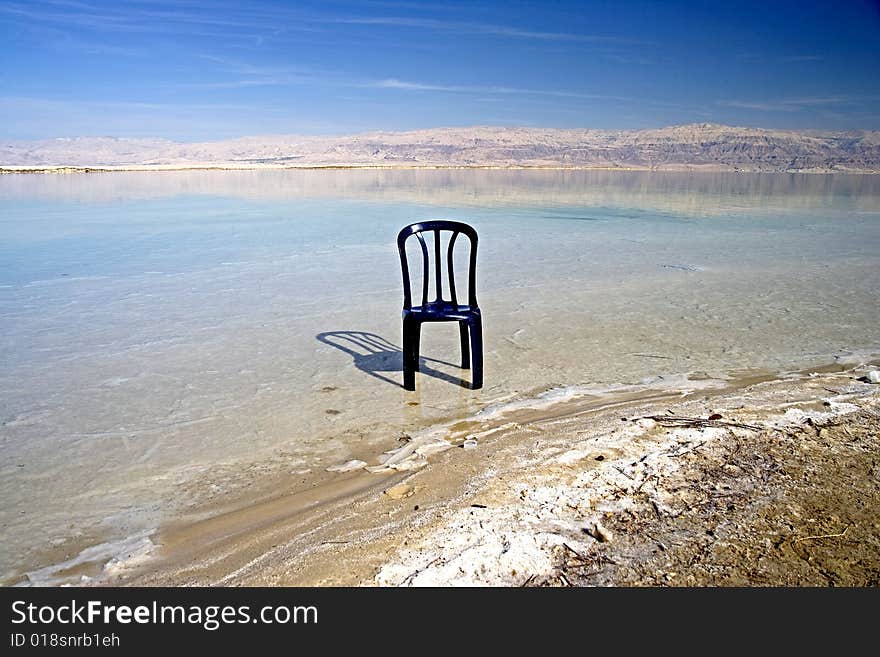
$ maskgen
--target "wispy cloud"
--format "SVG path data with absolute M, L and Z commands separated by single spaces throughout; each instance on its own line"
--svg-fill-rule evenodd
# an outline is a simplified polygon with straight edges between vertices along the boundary
M 761 111 L 782 112 L 798 112 L 813 107 L 832 106 L 851 102 L 853 98 L 846 96 L 824 96 L 820 97 L 810 97 L 762 100 L 719 100 L 716 104 L 729 107 Z
M 65 53 L 119 57 L 142 57 L 151 54 L 148 48 L 133 45 L 130 43 L 114 42 L 103 35 L 83 38 L 78 35 L 50 25 L 34 25 L 28 27 L 32 34 L 42 41 L 48 49 Z
M 368 82 L 364 86 L 386 89 L 456 93 L 496 94 L 517 94 L 574 98 L 602 100 L 628 100 L 627 97 L 602 94 L 593 94 L 564 90 L 548 90 L 524 88 L 501 86 L 491 86 L 447 85 L 407 81 L 392 78 Z
M 206 139 L 239 137 L 244 134 L 317 133 L 330 133 L 350 127 L 359 129 L 364 127 L 355 124 L 348 126 L 300 115 L 289 106 L 259 103 L 165 103 L 128 101 L 78 100 L 32 97 L 0 96 L 0 140 L 14 134 L 24 139 L 101 134 L 122 137 L 162 137 L 187 141 Z
M 189 88 L 235 88 L 265 86 L 283 86 L 315 82 L 333 76 L 334 72 L 326 71 L 319 71 L 308 67 L 298 66 L 274 66 L 256 65 L 245 62 L 224 57 L 201 53 L 197 53 L 193 56 L 197 59 L 215 64 L 218 75 L 230 75 L 233 79 L 195 83 L 188 83 L 177 85 Z
M 708 109 L 671 101 L 662 100 L 643 96 L 631 96 L 597 93 L 591 93 L 560 89 L 542 89 L 501 86 L 451 85 L 402 80 L 391 78 L 355 84 L 372 88 L 417 92 L 428 92 L 472 95 L 474 100 L 485 102 L 494 97 L 498 99 L 506 96 L 517 95 L 521 97 L 521 102 L 548 104 L 552 103 L 568 110 L 576 109 L 580 112 L 584 103 L 579 101 L 592 101 L 605 104 L 613 104 L 618 107 L 644 107 L 648 106 L 661 110 L 674 110 L 688 114 L 708 114 Z M 558 101 L 568 100 L 575 101 L 567 104 Z
M 791 55 L 779 57 L 778 61 L 785 63 L 812 62 L 824 60 L 824 57 L 820 55 L 808 54 L 806 55 Z
M 427 12 L 435 12 L 439 11 L 448 12 L 456 12 L 460 13 L 470 7 L 470 3 L 457 4 L 432 2 L 428 3 L 424 2 L 385 1 L 381 0 L 362 0 L 358 2 L 353 1 L 352 4 L 359 4 L 367 7 L 376 8 L 391 8 Z
M 655 58 L 631 55 L 624 55 L 613 53 L 600 53 L 600 57 L 610 61 L 626 65 L 650 66 L 662 64 L 660 60 Z
M 729 101 L 719 101 L 718 104 L 723 106 L 761 111 L 790 112 L 796 112 L 801 110 L 802 108 L 795 106 L 778 103 L 755 101 L 741 101 L 731 100 Z
M 794 104 L 800 106 L 811 106 L 834 105 L 849 102 L 854 99 L 849 96 L 822 96 L 818 97 L 805 97 L 788 99 L 782 102 L 789 104 Z
M 748 53 L 742 53 L 735 55 L 736 59 L 744 62 L 751 63 L 773 62 L 780 63 L 798 63 L 823 61 L 826 57 L 816 54 L 798 54 L 776 55 L 750 52 Z
M 284 66 L 256 64 L 236 59 L 208 54 L 198 54 L 196 57 L 217 63 L 224 71 L 257 77 L 269 77 L 291 75 L 301 75 L 305 76 L 326 75 L 332 74 L 332 72 L 324 69 L 317 69 L 313 67 L 300 65 L 282 65 Z
M 27 3 L 6 1 L 0 4 L 0 17 L 16 22 L 25 29 L 48 25 L 69 31 L 73 29 L 91 33 L 99 32 L 106 35 L 134 33 L 159 34 L 182 34 L 188 37 L 219 37 L 254 40 L 281 31 L 323 31 L 322 27 L 286 19 L 296 18 L 298 14 L 288 13 L 282 16 L 251 8 L 247 5 L 218 12 L 217 5 L 199 3 L 125 2 L 97 5 L 84 2 L 71 2 L 52 0 L 35 0 Z
M 217 64 L 219 73 L 231 75 L 233 79 L 211 82 L 182 84 L 188 88 L 225 88 L 311 84 L 329 86 L 396 91 L 493 96 L 519 95 L 536 97 L 610 101 L 634 101 L 647 102 L 643 99 L 609 94 L 589 93 L 560 89 L 542 89 L 492 85 L 464 85 L 405 80 L 394 78 L 372 79 L 359 77 L 343 71 L 302 67 L 271 67 L 255 65 L 206 54 L 198 54 L 197 58 Z
M 578 42 L 615 43 L 644 43 L 639 41 L 623 37 L 603 35 L 594 35 L 532 30 L 506 25 L 399 16 L 370 16 L 368 17 L 344 17 L 332 19 L 336 23 L 376 26 L 404 27 L 465 34 L 480 34 L 525 39 Z
M 111 110 L 120 112 L 131 111 L 165 111 L 172 112 L 178 110 L 203 112 L 207 110 L 230 111 L 241 111 L 246 110 L 252 106 L 244 103 L 167 103 L 128 101 L 90 100 L 63 100 L 39 97 L 13 96 L 0 96 L 0 108 L 7 109 L 20 109 L 53 111 L 74 110 L 90 111 L 101 110 Z
M 421 91 L 433 91 L 457 93 L 462 92 L 484 91 L 486 94 L 501 88 L 483 88 L 462 86 L 430 84 L 424 83 L 403 81 L 395 79 L 386 79 L 378 81 L 365 83 L 363 86 L 375 87 L 385 89 L 395 89 Z

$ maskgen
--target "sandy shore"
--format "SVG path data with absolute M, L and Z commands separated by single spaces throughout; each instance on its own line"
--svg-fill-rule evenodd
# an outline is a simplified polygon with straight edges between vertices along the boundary
M 54 165 L 40 166 L 0 165 L 0 174 L 66 174 L 132 172 L 228 171 L 343 170 L 460 170 L 591 171 L 692 173 L 696 172 L 719 173 L 773 173 L 874 175 L 880 172 L 874 169 L 825 167 L 786 169 L 705 164 L 660 164 L 652 166 L 621 165 L 617 166 L 545 164 L 444 164 L 440 163 L 408 164 L 341 163 L 337 164 L 281 164 L 263 163 L 208 162 L 202 163 L 116 165 Z
M 30 166 L 0 165 L 0 174 L 57 174 L 157 172 L 216 171 L 281 171 L 346 170 L 451 171 L 482 170 L 489 171 L 562 171 L 668 172 L 693 172 L 728 173 L 733 170 L 727 167 L 707 165 L 676 165 L 653 167 L 625 166 L 537 165 L 497 164 L 475 164 L 471 165 L 449 164 L 377 164 L 363 163 L 341 164 L 321 164 L 221 163 L 183 163 L 179 164 L 109 165 L 80 166 L 76 165 Z M 873 171 L 839 171 L 829 168 L 804 170 L 795 173 L 876 173 Z M 751 172 L 737 168 L 736 172 Z M 760 169 L 753 172 L 760 173 Z
M 554 585 L 875 585 L 880 583 L 880 499 L 880 388 L 863 378 L 875 365 L 836 365 L 783 375 L 753 373 L 721 381 L 696 379 L 667 386 L 638 386 L 501 409 L 441 429 L 450 448 L 440 451 L 435 435 L 416 437 L 406 443 L 429 447 L 401 449 L 413 469 L 342 473 L 302 490 L 258 495 L 231 506 L 207 508 L 160 531 L 149 554 L 112 564 L 96 582 L 117 585 Z

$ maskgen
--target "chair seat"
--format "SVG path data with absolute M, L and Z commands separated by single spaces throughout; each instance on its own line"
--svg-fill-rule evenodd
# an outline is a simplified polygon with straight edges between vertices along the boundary
M 421 306 L 414 306 L 408 309 L 404 309 L 403 316 L 412 315 L 414 319 L 427 322 L 434 321 L 460 321 L 467 320 L 480 313 L 479 307 L 472 308 L 468 305 L 455 305 L 447 301 L 434 301 Z

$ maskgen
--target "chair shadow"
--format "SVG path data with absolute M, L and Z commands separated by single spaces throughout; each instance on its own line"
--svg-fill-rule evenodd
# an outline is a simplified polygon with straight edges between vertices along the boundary
M 361 371 L 375 378 L 403 389 L 403 384 L 382 373 L 403 372 L 403 353 L 401 348 L 378 334 L 361 331 L 330 331 L 319 333 L 315 337 L 318 341 L 331 346 L 351 356 L 356 367 Z M 419 371 L 424 374 L 468 389 L 471 385 L 463 379 L 455 377 L 431 367 L 428 363 L 436 363 L 458 368 L 456 364 L 429 357 L 419 356 Z

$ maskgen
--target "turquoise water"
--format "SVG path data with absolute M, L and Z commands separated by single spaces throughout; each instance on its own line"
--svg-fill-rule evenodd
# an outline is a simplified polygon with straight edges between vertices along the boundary
M 82 546 L 147 535 L 160 523 L 216 494 L 235 494 L 267 463 L 304 475 L 356 456 L 368 461 L 407 433 L 557 387 L 630 383 L 654 377 L 698 372 L 714 376 L 745 368 L 792 368 L 848 354 L 880 352 L 877 291 L 880 287 L 880 176 L 514 171 L 352 171 L 176 172 L 0 176 L 0 446 L 2 450 L 0 582 L 15 583 L 49 561 L 75 556 Z M 416 394 L 402 391 L 399 353 L 401 284 L 394 238 L 403 225 L 432 217 L 471 222 L 481 234 L 477 287 L 485 318 L 486 388 L 473 392 L 456 383 L 469 375 L 440 361 L 433 375 L 420 374 Z M 457 362 L 457 330 L 450 324 L 426 327 L 422 355 L 450 363 Z M 372 332 L 387 345 L 379 354 L 345 352 L 339 332 Z

